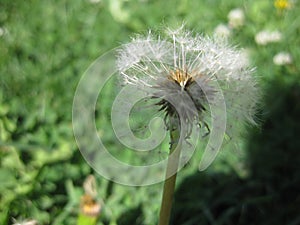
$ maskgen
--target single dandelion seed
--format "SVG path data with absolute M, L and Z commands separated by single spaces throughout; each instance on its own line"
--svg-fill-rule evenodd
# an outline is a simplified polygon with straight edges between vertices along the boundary
M 157 99 L 158 110 L 164 112 L 166 126 L 170 132 L 170 155 L 174 152 L 174 157 L 168 161 L 167 174 L 177 170 L 182 144 L 180 140 L 182 125 L 185 125 L 184 139 L 188 140 L 195 124 L 205 131 L 205 136 L 209 136 L 211 130 L 210 123 L 211 115 L 210 111 L 211 105 L 222 113 L 221 101 L 225 101 L 227 121 L 223 121 L 223 117 L 220 117 L 220 121 L 227 124 L 226 132 L 231 138 L 241 122 L 255 123 L 253 117 L 257 100 L 259 95 L 256 81 L 253 76 L 253 68 L 249 67 L 245 58 L 245 52 L 240 51 L 228 45 L 224 39 L 211 38 L 196 34 L 194 35 L 183 26 L 178 29 L 167 29 L 166 35 L 154 35 L 151 31 L 145 36 L 136 36 L 129 44 L 123 45 L 118 54 L 117 65 L 123 85 L 129 85 L 144 91 L 150 99 Z M 172 199 L 176 177 L 176 173 L 165 181 L 159 225 L 164 225 L 168 224 Z M 233 26 L 243 24 L 244 18 L 240 11 L 238 12 L 240 20 Z M 214 146 L 210 146 L 215 153 L 218 149 Z M 224 98 L 219 98 L 221 93 Z

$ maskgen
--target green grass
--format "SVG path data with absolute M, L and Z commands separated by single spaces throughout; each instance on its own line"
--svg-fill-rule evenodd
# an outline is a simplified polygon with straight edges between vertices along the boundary
M 186 219 L 181 224 L 191 225 L 206 224 L 223 225 L 250 224 L 267 224 L 268 219 L 253 222 L 247 217 L 248 213 L 271 216 L 269 224 L 276 224 L 276 217 L 281 224 L 296 225 L 300 221 L 296 208 L 300 209 L 299 194 L 294 190 L 294 198 L 284 197 L 283 192 L 300 188 L 298 167 L 289 167 L 289 160 L 299 165 L 297 151 L 288 152 L 294 146 L 300 146 L 297 140 L 297 128 L 292 125 L 299 120 L 294 112 L 298 112 L 299 96 L 300 65 L 296 63 L 300 60 L 300 35 L 299 1 L 290 9 L 280 12 L 274 6 L 272 0 L 240 1 L 236 0 L 222 1 L 211 0 L 123 1 L 119 0 L 101 1 L 95 5 L 86 0 L 43 0 L 17 1 L 1 0 L 0 5 L 0 26 L 4 31 L 0 41 L 0 224 L 12 224 L 13 219 L 20 221 L 27 219 L 35 219 L 41 224 L 76 224 L 79 208 L 80 197 L 83 193 L 82 183 L 89 174 L 94 173 L 81 155 L 74 140 L 72 128 L 72 105 L 75 89 L 83 73 L 96 58 L 107 51 L 129 41 L 135 33 L 146 33 L 148 29 L 158 30 L 166 26 L 174 26 L 185 22 L 187 27 L 195 31 L 211 35 L 218 24 L 227 22 L 227 15 L 230 10 L 237 7 L 245 11 L 245 26 L 232 31 L 230 42 L 249 51 L 252 64 L 256 67 L 263 93 L 260 129 L 248 129 L 251 133 L 228 144 L 214 163 L 203 175 L 196 175 L 199 158 L 194 157 L 188 166 L 180 172 L 178 178 L 180 207 L 175 206 L 173 218 L 180 221 L 180 217 Z M 100 176 L 96 175 L 99 201 L 104 203 L 98 225 L 124 225 L 129 224 L 152 225 L 157 223 L 161 196 L 162 184 L 157 184 L 147 187 L 129 187 L 111 183 Z M 102 106 L 96 122 L 99 129 L 106 130 L 110 148 L 119 157 L 131 162 L 135 160 L 132 155 L 125 153 L 118 155 L 120 144 L 116 143 L 108 121 L 111 99 L 109 98 Z M 255 43 L 253 36 L 262 29 L 278 29 L 283 35 L 281 42 L 260 46 Z M 281 51 L 289 51 L 293 58 L 293 64 L 284 66 L 274 65 L 272 56 Z M 118 87 L 112 83 L 106 90 L 112 98 Z M 280 129 L 271 129 L 266 122 L 270 114 L 273 126 L 281 125 Z M 279 138 L 283 139 L 277 150 L 271 143 Z M 261 161 L 256 160 L 261 149 L 264 158 L 272 158 Z M 274 177 L 271 172 L 274 167 L 283 173 Z M 284 212 L 271 215 L 270 210 L 278 210 L 280 206 Z M 276 161 L 276 151 L 280 157 L 287 157 L 280 161 Z M 191 186 L 193 190 L 201 190 L 204 194 L 190 192 Z M 264 150 L 275 151 L 274 154 L 267 154 Z M 183 185 L 200 176 L 189 185 Z M 273 208 L 271 204 L 279 204 L 283 205 Z M 276 182 L 280 182 L 280 188 L 276 189 Z M 188 197 L 181 193 L 191 193 Z M 287 100 L 289 105 L 281 104 Z M 257 142 L 255 147 L 249 144 Z M 270 201 L 269 196 L 277 201 Z M 262 177 L 258 176 L 264 170 Z M 222 195 L 223 188 L 227 188 Z

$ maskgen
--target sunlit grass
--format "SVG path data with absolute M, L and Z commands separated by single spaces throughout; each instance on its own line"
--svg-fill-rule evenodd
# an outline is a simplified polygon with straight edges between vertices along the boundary
M 94 2 L 74 0 L 53 1 L 11 1 L 5 0 L 0 2 L 0 166 L 0 224 L 12 224 L 13 219 L 20 221 L 34 219 L 43 224 L 76 224 L 79 210 L 80 197 L 83 193 L 82 184 L 86 177 L 93 171 L 81 156 L 74 141 L 71 121 L 72 104 L 75 88 L 81 76 L 93 60 L 110 49 L 128 41 L 136 33 L 147 33 L 149 29 L 159 29 L 164 25 L 176 26 L 184 21 L 189 29 L 211 35 L 219 24 L 228 25 L 228 14 L 232 9 L 241 8 L 245 14 L 244 24 L 237 28 L 230 28 L 229 42 L 245 49 L 249 54 L 249 60 L 257 69 L 256 73 L 260 79 L 259 85 L 266 88 L 273 79 L 284 85 L 299 82 L 300 37 L 299 2 L 295 1 L 288 7 L 274 7 L 275 1 L 246 0 L 214 1 L 172 1 L 154 1 L 148 0 L 123 1 L 119 0 Z M 161 193 L 161 183 L 148 187 L 127 187 L 116 184 L 97 176 L 99 197 L 105 202 L 98 223 L 112 225 L 139 224 L 152 225 L 157 223 Z M 249 178 L 249 169 L 247 163 L 247 132 L 244 136 L 224 145 L 223 150 L 206 174 L 221 172 L 229 175 L 234 173 L 241 179 Z M 260 45 L 255 42 L 255 35 L 262 30 L 279 31 L 283 34 L 279 42 Z M 196 172 L 202 152 L 197 151 L 190 163 L 178 174 L 179 184 Z M 96 119 L 96 123 L 100 130 L 110 129 L 110 133 L 106 133 L 108 140 L 113 133 L 108 124 L 109 101 L 101 107 Z M 292 63 L 285 65 L 275 65 L 272 58 L 279 52 L 287 52 L 292 56 Z M 134 161 L 126 152 L 118 155 L 120 144 L 110 141 L 112 152 L 125 160 Z M 112 84 L 106 91 L 113 94 L 116 86 Z M 159 150 L 154 156 L 156 160 L 164 156 Z M 211 187 L 211 193 L 222 186 Z M 132 122 L 139 123 L 138 119 Z

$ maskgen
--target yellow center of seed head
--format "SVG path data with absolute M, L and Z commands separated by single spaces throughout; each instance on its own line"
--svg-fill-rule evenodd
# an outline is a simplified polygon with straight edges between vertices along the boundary
M 169 79 L 174 81 L 179 84 L 182 88 L 183 89 L 189 81 L 192 81 L 192 76 L 185 70 L 176 69 L 175 71 L 170 71 Z

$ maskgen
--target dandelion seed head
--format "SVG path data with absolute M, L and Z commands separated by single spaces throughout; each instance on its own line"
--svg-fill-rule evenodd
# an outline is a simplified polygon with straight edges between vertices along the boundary
M 245 22 L 245 18 L 244 11 L 242 9 L 238 8 L 231 10 L 228 14 L 228 22 L 229 26 L 233 28 L 237 28 L 243 26 Z
M 8 33 L 7 29 L 4 27 L 0 27 L 0 37 L 1 37 Z
M 219 38 L 226 38 L 230 37 L 231 33 L 231 31 L 229 27 L 227 25 L 223 24 L 219 24 L 214 30 L 214 35 L 218 37 Z
M 292 63 L 293 61 L 292 57 L 289 53 L 285 52 L 280 52 L 276 54 L 273 58 L 273 60 L 274 64 L 279 65 L 287 65 Z
M 273 31 L 272 31 L 265 30 L 261 31 L 255 35 L 255 40 L 258 45 L 267 45 L 268 43 L 272 43 L 281 41 L 282 37 L 282 34 L 278 31 L 277 30 Z
M 193 124 L 196 118 L 201 121 L 195 121 L 206 125 L 209 120 L 209 102 L 217 106 L 221 100 L 216 96 L 217 89 L 215 82 L 220 86 L 224 97 L 228 115 L 228 118 L 233 118 L 232 126 L 236 126 L 236 119 L 241 122 L 245 121 L 254 123 L 253 116 L 258 96 L 256 81 L 253 76 L 253 69 L 248 65 L 248 61 L 244 52 L 232 47 L 223 39 L 209 37 L 197 34 L 193 36 L 192 32 L 184 30 L 183 26 L 175 30 L 168 29 L 166 37 L 161 38 L 157 38 L 151 33 L 144 37 L 139 37 L 132 40 L 132 42 L 123 46 L 118 55 L 117 65 L 124 85 L 132 85 L 145 90 L 150 91 L 149 97 L 158 99 L 157 104 L 160 110 L 165 112 L 166 117 L 180 115 L 185 122 Z
M 38 225 L 38 222 L 36 220 L 30 219 L 31 220 L 18 221 L 14 219 L 12 220 L 14 221 L 13 225 Z
M 103 0 L 90 0 L 88 1 L 92 4 L 96 4 L 101 2 Z

